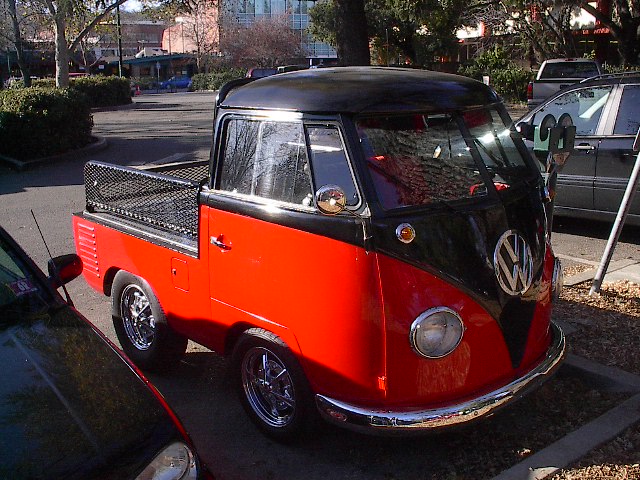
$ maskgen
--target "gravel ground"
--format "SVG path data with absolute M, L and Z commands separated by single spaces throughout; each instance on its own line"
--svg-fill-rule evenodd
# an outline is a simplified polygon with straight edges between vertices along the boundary
M 571 352 L 609 366 L 614 366 L 640 376 L 640 285 L 623 281 L 604 284 L 599 295 L 589 296 L 590 281 L 571 287 L 565 287 L 560 301 L 554 311 L 554 317 L 565 321 L 576 327 L 577 331 L 569 336 L 568 342 Z M 640 424 L 636 424 L 614 440 L 592 451 L 573 467 L 562 470 L 551 478 L 551 480 L 617 480 L 640 479 Z M 577 266 L 565 272 L 566 277 L 591 267 Z

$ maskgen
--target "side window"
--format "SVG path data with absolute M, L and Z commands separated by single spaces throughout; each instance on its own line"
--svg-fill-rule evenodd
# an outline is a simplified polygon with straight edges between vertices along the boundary
M 640 104 L 640 85 L 628 85 L 624 88 L 613 133 L 617 135 L 636 135 L 640 124 L 640 111 L 638 107 Z
M 557 119 L 564 113 L 570 114 L 576 127 L 576 135 L 582 136 L 595 134 L 599 121 L 612 88 L 611 86 L 604 86 L 581 89 L 568 92 L 558 97 L 537 113 L 534 119 L 534 124 L 539 124 L 545 116 L 550 113 Z
M 359 197 L 340 134 L 336 127 L 326 126 L 309 126 L 307 129 L 315 184 L 316 188 L 331 184 L 340 186 L 347 195 L 347 206 L 357 206 L 359 202 Z
M 301 123 L 295 123 L 237 119 L 233 119 L 227 122 L 222 167 L 218 183 L 219 190 L 246 195 L 250 195 L 293 204 L 308 206 L 312 204 L 312 189 L 304 133 Z

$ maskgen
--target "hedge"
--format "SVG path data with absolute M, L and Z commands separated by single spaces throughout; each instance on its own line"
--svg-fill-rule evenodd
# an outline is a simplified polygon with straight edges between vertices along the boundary
M 85 146 L 91 142 L 91 133 L 93 125 L 90 103 L 86 95 L 74 89 L 54 89 L 39 87 L 25 89 L 9 90 L 0 91 L 0 154 L 20 160 L 25 160 L 50 156 L 62 153 Z
M 192 86 L 193 90 L 218 90 L 222 85 L 231 80 L 245 77 L 246 71 L 245 69 L 233 68 L 228 68 L 205 74 L 197 74 L 192 77 Z
M 74 78 L 70 79 L 69 88 L 87 96 L 91 107 L 105 107 L 123 105 L 131 103 L 131 89 L 129 79 L 123 77 L 111 76 L 99 76 L 94 76 Z M 32 87 L 41 88 L 55 88 L 55 79 L 51 78 L 44 79 L 34 79 L 32 82 Z M 10 88 L 14 90 L 24 89 L 24 85 L 22 81 L 17 81 L 12 83 Z

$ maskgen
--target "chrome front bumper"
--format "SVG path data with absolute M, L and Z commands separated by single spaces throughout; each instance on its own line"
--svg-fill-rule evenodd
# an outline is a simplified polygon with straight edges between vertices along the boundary
M 349 404 L 320 395 L 316 395 L 316 403 L 322 417 L 331 422 L 347 428 L 371 433 L 390 434 L 403 434 L 459 425 L 492 414 L 497 410 L 521 398 L 538 387 L 552 375 L 560 365 L 565 354 L 566 341 L 562 331 L 553 321 L 551 325 L 553 338 L 545 357 L 537 366 L 523 376 L 496 390 L 476 398 L 454 405 L 433 409 L 411 409 L 391 411 L 365 408 Z

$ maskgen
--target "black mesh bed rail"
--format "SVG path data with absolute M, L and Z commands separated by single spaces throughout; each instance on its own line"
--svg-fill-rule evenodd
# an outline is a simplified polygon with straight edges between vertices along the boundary
M 118 166 L 96 161 L 90 161 L 85 166 L 84 171 L 87 212 L 107 212 L 118 216 L 143 222 L 158 229 L 171 233 L 197 239 L 198 227 L 198 194 L 200 185 L 198 181 L 122 166 Z

